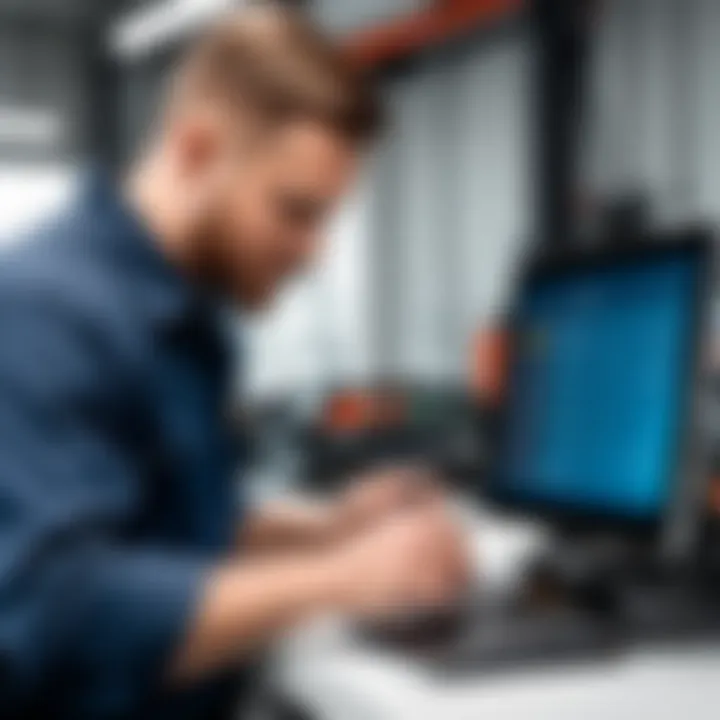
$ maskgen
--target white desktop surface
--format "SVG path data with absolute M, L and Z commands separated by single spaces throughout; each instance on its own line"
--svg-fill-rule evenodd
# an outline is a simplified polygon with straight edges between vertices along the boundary
M 636 651 L 616 659 L 586 664 L 489 672 L 468 673 L 462 677 L 440 678 L 407 659 L 391 657 L 355 643 L 339 622 L 328 621 L 300 630 L 277 651 L 274 682 L 286 697 L 307 708 L 317 720 L 497 720 L 699 720 L 720 718 L 720 646 L 714 647 Z M 478 523 L 473 533 L 492 590 L 513 580 L 512 569 L 542 542 L 536 531 L 493 526 L 486 518 Z

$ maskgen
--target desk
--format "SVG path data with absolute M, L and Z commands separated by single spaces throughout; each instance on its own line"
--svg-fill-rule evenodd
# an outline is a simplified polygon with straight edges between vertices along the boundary
M 274 682 L 284 695 L 308 710 L 319 720 L 518 720 L 715 720 L 720 712 L 720 647 L 636 651 L 615 660 L 573 667 L 567 666 L 472 675 L 454 679 L 438 678 L 415 664 L 371 650 L 354 642 L 339 621 L 326 621 L 298 631 L 277 653 Z M 539 540 L 536 534 L 502 530 L 485 526 L 474 534 L 479 548 L 492 555 L 497 549 L 493 571 L 506 584 L 512 579 L 509 567 L 517 564 L 518 555 L 528 554 Z
M 430 678 L 416 668 L 336 646 L 333 651 L 326 649 L 314 655 L 307 650 L 282 672 L 282 688 L 286 695 L 311 711 L 318 720 L 469 720 L 484 718 L 496 720 L 714 720 L 718 717 L 720 698 L 720 649 L 669 654 L 637 653 L 610 664 L 572 668 L 563 667 L 519 674 L 482 676 L 449 682 Z

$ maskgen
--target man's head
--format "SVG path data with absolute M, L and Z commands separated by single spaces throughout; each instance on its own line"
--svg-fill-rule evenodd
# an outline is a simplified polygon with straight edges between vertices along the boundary
M 379 130 L 379 103 L 366 77 L 345 58 L 343 53 L 297 12 L 273 7 L 240 11 L 209 31 L 184 57 L 176 71 L 157 148 L 165 179 L 171 178 L 174 218 L 171 223 L 202 276 L 247 307 L 260 307 L 272 298 L 282 282 L 303 269 L 316 254 L 322 225 L 354 178 L 360 154 Z

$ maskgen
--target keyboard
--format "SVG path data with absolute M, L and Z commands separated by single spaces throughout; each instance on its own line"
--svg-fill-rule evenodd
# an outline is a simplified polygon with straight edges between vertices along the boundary
M 465 611 L 460 617 L 442 616 L 413 621 L 409 620 L 363 630 L 363 640 L 396 653 L 418 659 L 435 671 L 448 672 L 505 669 L 512 665 L 520 667 L 540 663 L 601 659 L 614 655 L 621 647 L 621 629 L 619 625 L 596 615 L 565 608 L 560 609 L 527 611 L 510 608 L 506 611 L 479 607 Z

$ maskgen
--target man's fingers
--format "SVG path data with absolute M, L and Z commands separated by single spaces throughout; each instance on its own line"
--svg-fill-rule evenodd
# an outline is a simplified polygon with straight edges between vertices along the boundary
M 385 495 L 388 500 L 393 500 L 398 504 L 414 504 L 442 494 L 442 482 L 438 475 L 427 468 L 417 466 L 404 466 L 392 469 L 388 469 L 378 476 L 377 485 L 380 493 Z
M 440 479 L 428 468 L 407 465 L 384 468 L 355 481 L 341 497 L 338 506 L 338 521 L 343 533 L 351 534 L 358 532 L 399 514 L 418 512 L 427 512 L 439 515 L 446 509 L 445 496 Z

